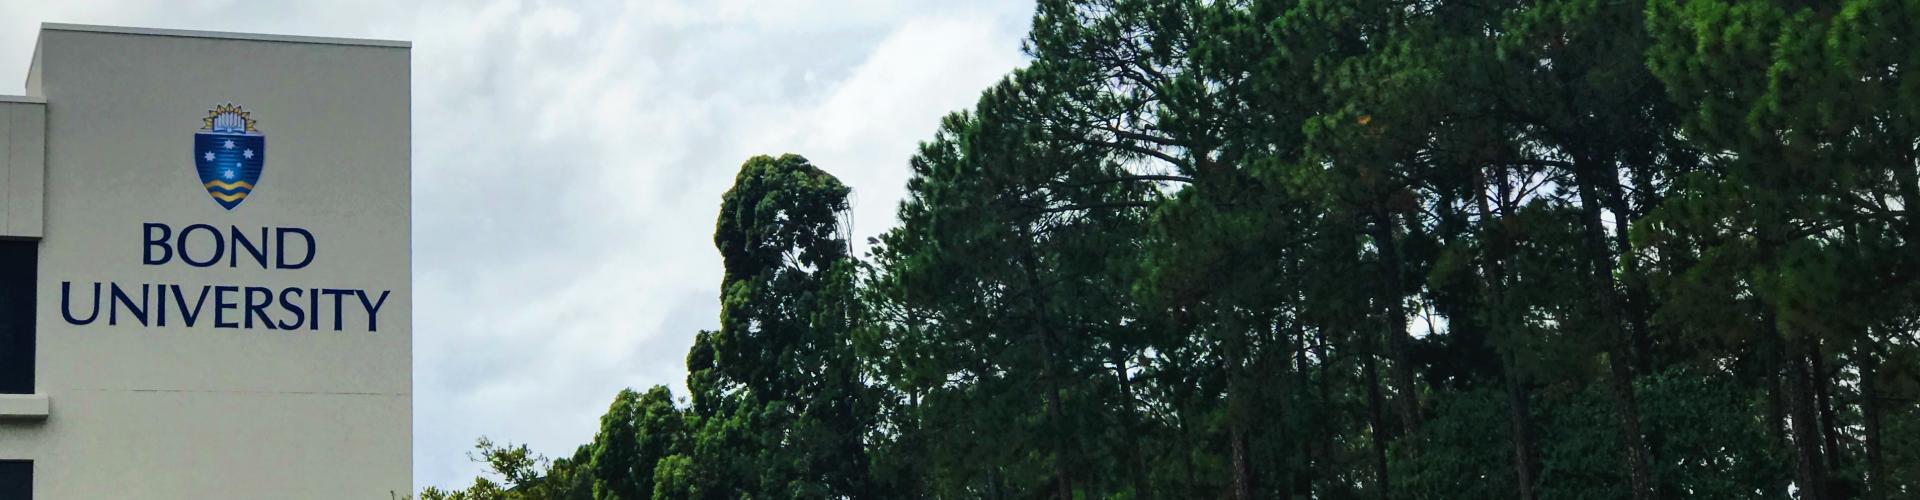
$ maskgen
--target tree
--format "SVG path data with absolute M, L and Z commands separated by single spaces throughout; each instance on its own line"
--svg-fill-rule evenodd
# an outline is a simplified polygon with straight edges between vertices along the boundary
M 724 194 L 714 240 L 725 265 L 722 287 L 721 328 L 695 345 L 712 352 L 690 354 L 690 387 L 699 387 L 697 410 L 702 412 L 701 446 L 716 445 L 728 451 L 706 457 L 735 454 L 749 458 L 752 468 L 720 468 L 737 474 L 756 473 L 759 480 L 738 484 L 743 492 L 784 492 L 807 497 L 863 496 L 870 484 L 865 438 L 871 427 L 871 402 L 852 353 L 852 326 L 859 313 L 853 290 L 854 269 L 840 216 L 847 210 L 848 189 L 835 178 L 796 155 L 753 157 L 742 165 L 733 188 Z M 747 435 L 717 442 L 709 438 L 711 433 Z M 744 422 L 754 424 L 748 429 L 728 428 Z M 704 403 L 724 399 L 720 409 Z M 730 488 L 706 488 L 716 493 Z
M 665 457 L 685 451 L 687 438 L 681 410 L 675 407 L 670 391 L 662 386 L 654 386 L 643 395 L 630 390 L 622 390 L 601 422 L 601 429 L 590 447 L 589 461 L 585 464 L 591 471 L 591 488 L 595 499 L 641 499 L 654 497 L 656 464 Z
M 1757 338 L 1773 365 L 1784 367 L 1785 385 L 1776 389 L 1774 421 L 1787 420 L 1797 482 L 1808 499 L 1854 496 L 1856 487 L 1838 477 L 1845 454 L 1833 394 L 1841 354 L 1868 372 L 1877 366 L 1878 345 L 1871 331 L 1910 322 L 1914 271 L 1911 246 L 1920 235 L 1911 212 L 1893 209 L 1920 200 L 1920 155 L 1916 155 L 1916 88 L 1909 77 L 1915 45 L 1912 19 L 1920 10 L 1909 2 L 1853 1 L 1818 6 L 1769 1 L 1687 4 L 1658 0 L 1649 3 L 1653 43 L 1647 61 L 1673 98 L 1693 111 L 1686 116 L 1687 133 L 1715 156 L 1710 168 L 1687 178 L 1689 196 L 1647 231 L 1650 241 L 1689 241 L 1703 260 L 1675 292 L 1693 295 L 1716 292 L 1758 314 Z M 1889 486 L 1876 483 L 1887 475 L 1876 423 L 1868 418 L 1866 435 L 1867 491 L 1883 497 Z M 1867 394 L 1861 412 L 1878 415 L 1885 400 Z M 1853 345 L 1875 346 L 1864 353 Z
M 1045 490 L 1058 499 L 1078 494 L 1123 491 L 1122 479 L 1146 466 L 1137 445 L 1101 429 L 1137 429 L 1141 424 L 1133 380 L 1136 361 L 1145 347 L 1132 305 L 1125 298 L 1127 263 L 1111 259 L 1117 245 L 1131 245 L 1148 190 L 1117 180 L 1129 174 L 1071 141 L 1052 139 L 1033 114 L 1060 98 L 1037 76 L 1019 72 L 983 96 L 974 113 L 948 116 L 937 139 L 924 145 L 912 163 L 915 173 L 900 212 L 903 225 L 883 236 L 875 257 L 879 272 L 871 281 L 884 292 L 873 310 L 912 315 L 908 324 L 876 333 L 879 344 L 925 350 L 889 352 L 913 363 L 882 371 L 899 378 L 886 380 L 914 399 L 902 427 L 916 430 L 902 441 L 926 443 L 926 488 L 947 494 L 993 496 L 1003 490 Z M 989 408 L 985 411 L 953 413 L 964 408 Z

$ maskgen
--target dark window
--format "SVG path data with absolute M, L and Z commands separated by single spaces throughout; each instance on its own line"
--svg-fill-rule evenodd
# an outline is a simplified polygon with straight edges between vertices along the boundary
M 0 499 L 11 500 L 32 500 L 32 461 L 0 460 Z
M 0 394 L 29 394 L 34 392 L 35 354 L 36 338 L 35 321 L 36 270 L 37 241 L 0 241 Z M 12 498 L 4 495 L 5 491 L 0 489 L 0 499 Z

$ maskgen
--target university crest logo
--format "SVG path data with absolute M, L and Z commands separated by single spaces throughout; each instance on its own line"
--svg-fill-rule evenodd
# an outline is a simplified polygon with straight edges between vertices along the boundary
M 203 120 L 203 127 L 193 135 L 196 170 L 209 195 L 225 209 L 231 210 L 245 200 L 258 183 L 264 165 L 265 153 L 265 136 L 257 130 L 255 120 L 239 106 L 229 103 L 214 107 Z

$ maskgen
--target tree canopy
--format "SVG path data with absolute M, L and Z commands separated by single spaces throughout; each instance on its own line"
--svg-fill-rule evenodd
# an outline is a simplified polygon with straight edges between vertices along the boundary
M 719 330 L 696 333 L 684 399 L 660 387 L 617 395 L 592 443 L 550 463 L 521 447 L 480 440 L 477 457 L 495 471 L 462 491 L 427 490 L 421 498 L 1676 498 L 1912 498 L 1920 492 L 1920 215 L 1920 77 L 1920 0 L 1779 1 L 1040 0 L 1026 48 L 1032 60 L 986 90 L 973 108 L 951 114 L 906 163 L 912 174 L 896 225 L 854 256 L 844 221 L 850 188 L 798 155 L 749 158 L 722 200 L 714 241 L 725 262 Z

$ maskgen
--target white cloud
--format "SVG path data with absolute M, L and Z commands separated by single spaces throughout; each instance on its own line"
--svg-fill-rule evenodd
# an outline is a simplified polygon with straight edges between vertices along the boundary
M 480 470 L 464 454 L 476 436 L 528 443 L 538 452 L 562 457 L 590 438 L 617 389 L 665 384 L 683 394 L 684 354 L 694 331 L 717 326 L 719 262 L 710 237 L 719 199 L 742 160 L 754 154 L 801 153 L 855 188 L 857 242 L 890 226 L 916 142 L 930 138 L 943 114 L 972 106 L 980 91 L 1023 61 L 1018 49 L 1032 8 L 1030 0 L 981 4 L 923 0 L 789 1 L 580 2 L 518 1 L 395 3 L 366 0 L 288 3 L 221 1 L 158 4 L 88 0 L 44 3 L 0 1 L 0 74 L 23 79 L 40 21 L 413 40 L 414 44 L 415 327 L 415 481 L 420 485 L 462 485 Z

